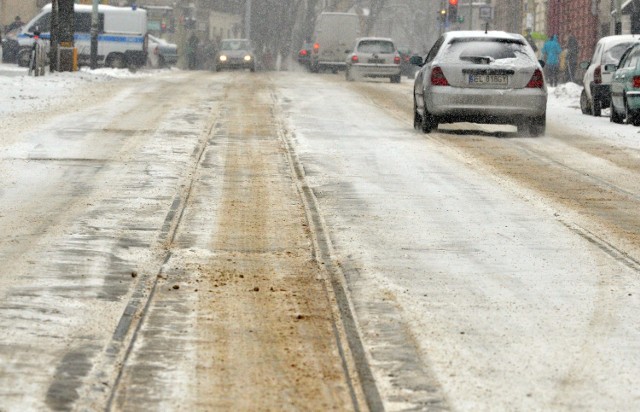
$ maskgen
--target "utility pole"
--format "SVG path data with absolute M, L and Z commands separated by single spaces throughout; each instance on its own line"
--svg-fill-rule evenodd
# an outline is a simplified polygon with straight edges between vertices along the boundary
M 245 38 L 250 40 L 251 36 L 251 16 L 252 0 L 244 0 L 246 1 L 245 6 Z
M 617 35 L 622 34 L 622 9 L 621 0 L 616 0 L 616 14 L 614 32 Z
M 93 0 L 92 8 L 91 31 L 91 39 L 90 62 L 90 68 L 93 70 L 97 68 L 98 42 L 99 23 L 99 19 L 98 8 L 99 0 Z
M 51 25 L 50 52 L 49 51 L 50 68 L 50 72 L 53 72 L 59 70 L 59 55 L 58 51 L 59 41 L 59 23 L 58 4 L 58 0 L 52 0 Z
M 58 26 L 59 30 L 58 37 L 60 49 L 59 51 L 60 59 L 59 65 L 61 71 L 74 71 L 74 33 L 75 29 L 74 12 L 74 0 L 58 0 L 59 23 Z

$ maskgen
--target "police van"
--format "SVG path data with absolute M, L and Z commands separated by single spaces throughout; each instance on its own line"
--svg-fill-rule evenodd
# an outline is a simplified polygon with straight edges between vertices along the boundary
M 146 10 L 134 6 L 130 7 L 120 7 L 105 5 L 98 5 L 99 32 L 98 37 L 98 62 L 99 66 L 119 68 L 144 66 L 147 59 L 147 17 Z M 40 31 L 40 39 L 45 40 L 48 44 L 51 37 L 51 17 L 52 7 L 50 3 L 43 7 L 40 13 L 24 26 L 17 37 L 20 47 L 18 62 L 20 66 L 29 66 L 30 51 L 34 41 L 34 32 Z M 74 45 L 78 52 L 78 65 L 86 65 L 90 64 L 92 6 L 74 4 L 74 18 L 75 24 Z

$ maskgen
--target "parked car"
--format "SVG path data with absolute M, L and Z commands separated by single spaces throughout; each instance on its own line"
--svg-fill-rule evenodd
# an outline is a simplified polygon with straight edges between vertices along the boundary
M 5 63 L 17 63 L 18 54 L 20 47 L 17 37 L 19 33 L 21 28 L 17 27 L 9 31 L 2 36 L 2 61 Z
M 621 123 L 626 119 L 627 123 L 633 124 L 635 126 L 640 126 L 640 41 L 628 49 L 623 55 L 618 65 L 606 65 L 605 70 L 614 72 L 612 76 L 610 87 L 611 92 L 611 110 L 610 121 L 617 123 Z
M 411 57 L 416 54 L 411 51 L 408 47 L 398 47 L 398 52 L 400 55 L 401 61 L 400 65 L 401 75 L 406 76 L 413 79 L 418 68 L 410 62 Z
M 413 56 L 411 62 L 421 67 L 414 82 L 414 127 L 428 133 L 437 128 L 440 123 L 466 122 L 504 124 L 515 124 L 520 132 L 525 130 L 534 136 L 545 134 L 547 91 L 542 70 L 543 63 L 539 61 L 522 35 L 495 31 L 453 31 L 442 34 L 425 57 Z
M 640 36 L 636 35 L 615 35 L 601 38 L 597 43 L 591 61 L 581 63 L 580 67 L 586 71 L 583 77 L 583 84 L 584 88 L 581 94 L 580 103 L 582 113 L 597 116 L 601 116 L 601 110 L 610 106 L 610 89 L 611 79 L 613 71 L 607 71 L 606 67 L 613 68 L 618 64 L 621 57 L 628 48 L 640 40 Z
M 156 68 L 170 67 L 176 64 L 178 60 L 178 49 L 177 45 L 169 42 L 164 39 L 148 34 L 148 60 L 149 66 Z
M 220 71 L 224 69 L 248 69 L 253 72 L 256 70 L 256 66 L 255 55 L 250 40 L 246 39 L 224 39 L 221 43 L 219 51 L 216 60 L 216 71 Z
M 368 37 L 356 39 L 355 47 L 352 52 L 347 56 L 346 63 L 346 80 L 351 81 L 362 77 L 375 78 L 385 77 L 389 78 L 392 83 L 400 83 L 401 79 L 400 68 L 400 56 L 392 40 L 388 38 Z
M 312 44 L 308 43 L 304 43 L 302 47 L 299 51 L 297 56 L 297 60 L 298 64 L 299 64 L 308 70 L 310 69 L 311 56 L 312 50 Z

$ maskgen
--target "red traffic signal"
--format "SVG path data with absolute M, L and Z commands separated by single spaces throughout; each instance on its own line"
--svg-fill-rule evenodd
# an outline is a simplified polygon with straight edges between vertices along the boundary
M 452 6 L 457 6 L 458 4 L 458 0 L 449 0 L 449 5 Z

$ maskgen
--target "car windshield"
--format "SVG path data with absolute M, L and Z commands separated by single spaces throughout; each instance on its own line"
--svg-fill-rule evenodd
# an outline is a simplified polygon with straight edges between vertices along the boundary
M 452 41 L 448 50 L 448 54 L 454 59 L 467 62 L 488 64 L 495 61 L 507 59 L 517 59 L 525 56 L 531 60 L 525 44 L 521 41 L 517 39 L 487 38 L 460 38 Z
M 228 50 L 232 51 L 237 50 L 249 50 L 250 48 L 250 42 L 247 40 L 223 40 L 221 44 L 221 50 Z
M 359 52 L 368 53 L 394 53 L 395 49 L 393 43 L 388 41 L 372 40 L 364 40 L 360 41 L 357 48 Z
M 630 42 L 618 44 L 604 51 L 602 60 L 602 64 L 617 64 L 624 53 L 628 48 L 632 46 L 636 42 Z

